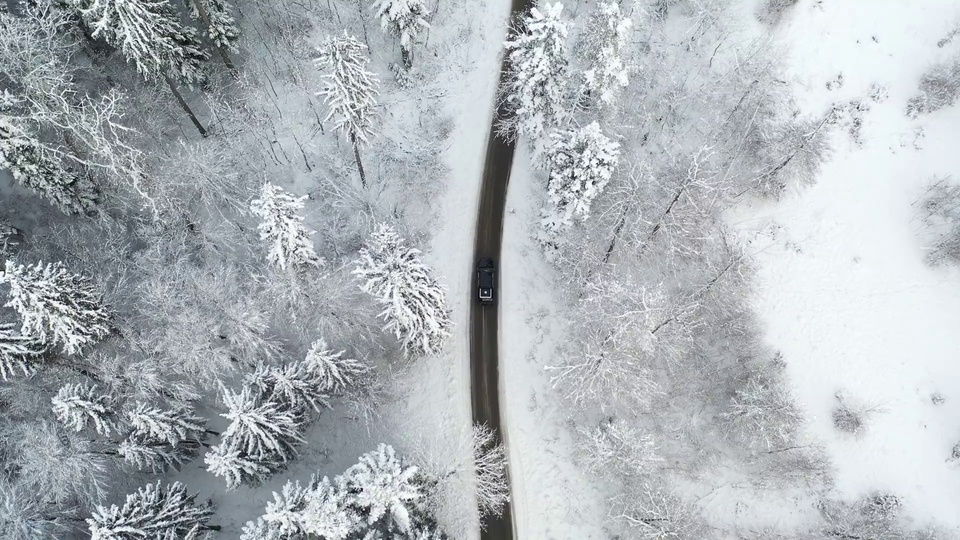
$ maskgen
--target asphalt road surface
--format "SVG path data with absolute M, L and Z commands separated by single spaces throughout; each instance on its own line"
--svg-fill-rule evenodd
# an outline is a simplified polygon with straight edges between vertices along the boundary
M 476 272 L 472 272 L 474 283 L 470 289 L 472 298 L 471 309 L 471 365 L 473 422 L 488 425 L 493 431 L 498 441 L 502 439 L 498 376 L 498 306 L 500 297 L 510 292 L 501 288 L 500 257 L 505 203 L 508 183 L 515 151 L 515 143 L 502 141 L 496 134 L 495 120 L 508 114 L 504 107 L 498 105 L 488 138 L 482 180 L 475 250 L 474 263 L 481 258 L 489 258 L 496 261 L 498 271 L 495 295 L 496 303 L 492 305 L 481 305 L 477 299 Z M 511 506 L 508 502 L 501 517 L 488 520 L 486 528 L 481 534 L 481 540 L 511 540 L 515 537 Z M 528 11 L 532 4 L 530 0 L 512 0 L 511 18 Z M 506 62 L 501 66 L 500 79 L 501 84 L 506 76 Z

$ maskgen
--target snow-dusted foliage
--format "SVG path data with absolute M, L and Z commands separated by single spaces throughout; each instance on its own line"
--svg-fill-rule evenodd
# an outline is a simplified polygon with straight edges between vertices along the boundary
M 320 378 L 323 385 L 331 394 L 339 394 L 356 385 L 362 376 L 370 371 L 369 366 L 355 359 L 343 356 L 345 351 L 334 352 L 328 348 L 326 341 L 322 338 L 313 342 L 305 358 L 305 362 Z
M 236 51 L 235 41 L 240 37 L 240 30 L 234 18 L 231 14 L 232 6 L 227 0 L 190 0 L 191 15 L 195 19 L 201 19 L 206 29 L 208 37 L 214 45 L 228 51 Z
M 301 214 L 307 196 L 295 197 L 272 183 L 265 183 L 261 190 L 260 197 L 252 201 L 250 207 L 252 212 L 262 219 L 258 227 L 261 239 L 269 243 L 268 259 L 271 264 L 283 270 L 288 268 L 307 265 L 312 266 L 323 266 L 324 260 L 316 254 L 310 236 L 315 233 L 307 229 L 303 223 L 304 218 Z
M 437 482 L 420 474 L 416 468 L 404 464 L 390 446 L 380 444 L 376 450 L 361 456 L 358 463 L 331 481 L 325 477 L 319 481 L 315 478 L 304 488 L 297 482 L 287 482 L 280 493 L 275 493 L 264 514 L 256 522 L 247 522 L 241 540 L 297 540 L 314 537 L 329 540 L 361 540 L 387 538 L 402 540 L 445 539 L 427 512 L 425 504 L 429 491 Z
M 379 315 L 386 320 L 385 330 L 391 331 L 401 342 L 407 355 L 435 354 L 441 351 L 444 343 L 449 334 L 451 323 L 444 290 L 432 275 L 432 270 L 422 262 L 419 250 L 408 247 L 393 227 L 382 223 L 370 236 L 365 246 L 361 250 L 353 273 L 359 280 L 361 289 L 375 297 L 385 308 Z
M 171 409 L 160 409 L 140 402 L 134 409 L 126 411 L 125 420 L 135 433 L 145 438 L 165 442 L 171 446 L 176 446 L 187 439 L 200 440 L 205 432 L 205 420 L 195 414 L 193 410 L 186 406 L 178 406 Z
M 542 223 L 548 241 L 554 240 L 573 223 L 574 219 L 587 220 L 592 202 L 607 186 L 619 161 L 620 145 L 603 134 L 597 121 L 582 128 L 574 130 L 560 130 L 550 134 L 551 144 L 547 152 L 546 158 L 549 169 L 548 195 L 550 208 L 543 211 Z
M 409 69 L 411 65 L 411 49 L 421 31 L 430 27 L 425 18 L 430 14 L 422 0 L 376 0 L 372 6 L 380 21 L 382 29 L 394 35 L 398 38 L 403 56 L 405 67 Z
M 633 20 L 621 13 L 620 4 L 616 2 L 599 2 L 589 24 L 581 45 L 589 68 L 584 73 L 585 86 L 588 92 L 597 99 L 600 105 L 609 105 L 614 102 L 620 90 L 629 84 L 629 72 L 623 57 L 623 50 L 626 46 Z
M 96 206 L 97 195 L 93 185 L 82 173 L 69 169 L 43 145 L 24 130 L 13 123 L 11 118 L 0 115 L 0 169 L 7 169 L 18 182 L 48 200 L 66 214 L 79 214 L 89 212 Z
M 334 129 L 345 134 L 355 146 L 364 145 L 373 134 L 374 108 L 377 102 L 379 79 L 367 67 L 370 61 L 366 45 L 346 32 L 340 37 L 327 37 L 319 47 L 316 65 L 321 70 L 324 81 L 323 86 L 317 94 L 322 97 L 328 109 L 324 122 L 334 118 Z
M 577 456 L 584 467 L 595 475 L 615 478 L 619 480 L 641 477 L 652 472 L 655 465 L 663 461 L 658 455 L 655 438 L 651 435 L 631 426 L 622 419 L 606 418 L 594 429 L 581 431 L 582 438 L 578 445 Z
M 239 392 L 223 389 L 223 401 L 229 411 L 220 415 L 231 421 L 227 429 L 221 436 L 221 441 L 206 454 L 205 459 L 209 471 L 228 480 L 228 489 L 236 488 L 241 482 L 260 482 L 264 477 L 264 473 L 278 471 L 286 462 L 297 456 L 295 446 L 303 441 L 300 431 L 304 420 L 302 411 L 289 409 L 282 404 L 266 400 L 253 386 L 245 385 Z
M 263 400 L 278 404 L 285 410 L 292 411 L 298 415 L 305 416 L 311 411 L 318 413 L 324 408 L 329 408 L 329 393 L 325 377 L 320 373 L 312 369 L 312 365 L 305 361 L 287 362 L 281 366 L 259 364 L 254 372 L 247 375 L 245 382 L 259 393 Z
M 730 409 L 721 416 L 729 422 L 731 436 L 742 438 L 751 446 L 766 451 L 781 449 L 795 444 L 798 429 L 803 420 L 800 410 L 792 403 L 788 388 L 784 380 L 785 364 L 777 354 L 773 362 L 750 370 L 742 376 L 730 399 Z
M 101 435 L 107 436 L 115 426 L 114 400 L 95 385 L 83 383 L 63 385 L 51 399 L 53 412 L 58 420 L 67 428 L 76 432 L 81 431 L 90 424 Z
M 33 337 L 26 335 L 22 335 L 15 329 L 15 325 L 10 323 L 0 323 L 0 377 L 5 381 L 19 374 L 26 375 L 31 373 L 35 364 L 40 360 L 46 349 L 42 342 Z
M 149 484 L 128 495 L 122 507 L 115 505 L 108 507 L 98 506 L 87 521 L 89 528 L 91 540 L 189 539 L 200 539 L 211 528 L 206 524 L 213 514 L 213 505 L 209 501 L 197 504 L 196 499 L 198 494 L 189 495 L 182 483 L 176 482 L 163 487 L 159 481 L 155 484 Z
M 709 537 L 708 528 L 695 508 L 681 500 L 676 494 L 661 487 L 643 483 L 636 491 L 636 495 L 631 497 L 621 497 L 614 500 L 612 505 L 611 518 L 625 527 L 629 532 L 629 537 L 641 540 L 699 540 Z
M 69 529 L 70 514 L 44 504 L 30 493 L 4 482 L 0 482 L 0 536 L 5 540 L 48 540 L 54 538 L 63 538 Z
M 173 445 L 168 442 L 159 440 L 134 432 L 129 435 L 126 439 L 120 442 L 117 448 L 117 452 L 124 460 L 128 464 L 141 471 L 163 472 L 172 469 L 176 469 L 195 457 L 200 444 L 193 441 L 181 441 Z
M 209 56 L 201 47 L 194 29 L 182 25 L 174 8 L 167 0 L 69 0 L 95 38 L 101 38 L 121 51 L 127 59 L 135 64 L 139 73 L 146 79 L 153 80 L 168 76 L 186 84 L 196 84 L 206 80 L 201 65 Z
M 44 264 L 40 261 L 34 266 L 19 265 L 7 260 L 4 272 L 0 274 L 0 283 L 9 285 L 9 299 L 5 306 L 13 308 L 20 315 L 22 324 L 21 333 L 36 337 L 45 343 L 61 345 L 67 355 L 77 354 L 83 346 L 94 343 L 110 332 L 109 314 L 103 305 L 100 295 L 87 277 L 68 272 L 60 262 Z
M 532 8 L 528 16 L 524 17 L 515 38 L 505 42 L 509 71 L 505 86 L 501 90 L 504 101 L 514 116 L 506 121 L 503 131 L 512 136 L 526 136 L 532 139 L 538 138 L 550 127 L 558 125 L 566 117 L 564 100 L 567 65 L 567 51 L 565 41 L 568 33 L 567 24 L 561 20 L 562 4 L 556 3 Z

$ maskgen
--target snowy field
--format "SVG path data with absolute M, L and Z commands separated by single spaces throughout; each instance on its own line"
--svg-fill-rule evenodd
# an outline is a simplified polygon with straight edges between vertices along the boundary
M 936 61 L 959 54 L 960 42 L 936 46 L 960 21 L 960 4 L 947 0 L 924 0 L 915 2 L 802 2 L 778 30 L 780 46 L 787 52 L 790 81 L 805 111 L 823 110 L 832 104 L 867 98 L 873 84 L 885 88 L 889 96 L 863 114 L 862 147 L 855 144 L 841 131 L 835 135 L 834 156 L 825 166 L 815 186 L 792 193 L 778 204 L 738 208 L 731 221 L 746 235 L 759 268 L 756 308 L 763 320 L 769 345 L 783 353 L 794 395 L 807 414 L 807 430 L 827 447 L 836 472 L 836 488 L 850 499 L 878 489 L 901 495 L 910 513 L 921 523 L 933 519 L 960 529 L 960 470 L 948 459 L 960 434 L 960 274 L 955 267 L 932 268 L 923 262 L 928 248 L 920 234 L 914 205 L 934 177 L 959 174 L 960 110 L 955 106 L 912 120 L 904 114 L 908 99 L 916 94 L 919 79 Z M 863 432 L 854 436 L 836 431 L 830 418 L 840 391 L 845 399 L 870 411 Z M 825 84 L 843 73 L 843 86 L 829 90 Z M 937 405 L 932 398 L 939 395 L 946 401 Z

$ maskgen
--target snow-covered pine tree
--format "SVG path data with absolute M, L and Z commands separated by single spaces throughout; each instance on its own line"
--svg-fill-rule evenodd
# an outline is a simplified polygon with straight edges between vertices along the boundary
M 404 241 L 391 225 L 381 224 L 371 235 L 365 246 L 361 250 L 352 273 L 360 280 L 360 288 L 375 297 L 385 308 L 379 315 L 386 320 L 385 330 L 392 331 L 401 342 L 406 354 L 435 354 L 441 351 L 451 327 L 450 313 L 447 308 L 444 289 L 432 275 L 432 270 L 420 260 L 420 251 L 406 246 Z
M 425 18 L 430 14 L 422 0 L 375 0 L 373 8 L 379 19 L 383 30 L 389 32 L 398 38 L 401 50 L 404 67 L 409 70 L 412 66 L 412 47 L 420 32 L 430 27 Z
M 236 69 L 230 57 L 230 52 L 236 52 L 235 42 L 240 35 L 240 30 L 231 14 L 232 6 L 227 0 L 189 0 L 192 18 L 202 20 L 208 36 L 226 66 L 231 69 Z
M 222 435 L 220 444 L 212 448 L 204 457 L 209 471 L 218 476 L 224 476 L 229 485 L 235 486 L 244 481 L 256 481 L 263 478 L 268 473 L 277 471 L 287 462 L 296 457 L 297 453 L 295 446 L 303 441 L 300 431 L 303 425 L 303 411 L 292 410 L 279 403 L 263 400 L 261 394 L 252 386 L 245 384 L 239 393 L 223 389 L 223 401 L 229 411 L 220 415 L 232 421 Z
M 359 151 L 360 146 L 366 144 L 373 133 L 374 108 L 377 102 L 379 80 L 367 67 L 370 61 L 366 46 L 345 31 L 343 35 L 338 37 L 327 37 L 319 48 L 316 63 L 320 69 L 325 82 L 317 95 L 322 96 L 329 111 L 323 122 L 335 118 L 334 129 L 345 134 L 353 146 L 355 158 L 362 186 L 366 188 L 366 179 Z
M 85 176 L 65 167 L 58 158 L 51 154 L 46 147 L 24 130 L 14 124 L 11 118 L 0 115 L 0 169 L 7 169 L 20 184 L 47 199 L 66 214 L 82 214 L 90 211 L 96 206 L 97 196 L 94 186 Z
M 211 448 L 204 456 L 204 461 L 207 466 L 207 471 L 218 477 L 223 477 L 226 483 L 227 491 L 231 491 L 245 483 L 260 485 L 279 465 L 272 463 L 268 466 L 261 460 L 255 459 L 242 454 L 236 446 L 236 441 L 226 441 Z
M 104 436 L 109 435 L 115 426 L 115 403 L 112 397 L 102 391 L 95 385 L 83 383 L 76 383 L 63 385 L 55 396 L 51 397 L 52 409 L 59 422 L 67 428 L 77 432 L 82 431 L 88 424 L 92 424 L 97 433 Z
M 351 532 L 362 527 L 363 521 L 356 509 L 350 505 L 350 497 L 342 477 L 337 477 L 332 483 L 326 476 L 319 482 L 315 482 L 311 490 L 305 494 L 305 504 L 299 516 L 299 523 L 304 532 L 331 540 L 347 540 Z M 270 520 L 270 509 L 269 504 L 264 519 Z
M 7 380 L 19 373 L 29 375 L 32 371 L 35 364 L 39 362 L 46 349 L 42 342 L 33 337 L 20 334 L 12 323 L 0 323 L 0 378 Z
M 395 531 L 406 534 L 411 531 L 414 516 L 412 510 L 425 496 L 423 486 L 419 483 L 418 468 L 404 465 L 391 446 L 380 443 L 377 449 L 361 456 L 356 464 L 350 467 L 344 474 L 350 503 L 361 511 L 364 519 L 372 525 L 385 519 L 384 528 L 390 532 Z
M 94 343 L 110 332 L 109 314 L 103 305 L 101 298 L 88 278 L 68 272 L 60 262 L 44 264 L 40 261 L 34 266 L 17 265 L 10 261 L 6 261 L 5 270 L 0 275 L 0 284 L 6 283 L 10 286 L 9 299 L 5 306 L 14 308 L 21 317 L 21 332 L 26 335 L 34 336 L 45 343 L 62 345 L 64 352 L 69 355 L 77 354 L 83 346 Z
M 182 405 L 169 409 L 162 409 L 150 406 L 144 403 L 138 403 L 134 409 L 126 411 L 125 416 L 126 421 L 136 434 L 144 438 L 165 442 L 171 446 L 176 446 L 186 440 L 201 441 L 206 430 L 204 419 L 196 415 L 192 408 Z
M 119 49 L 127 59 L 135 64 L 138 71 L 145 79 L 152 81 L 162 79 L 167 83 L 181 108 L 186 112 L 201 135 L 206 136 L 206 131 L 177 89 L 174 80 L 191 86 L 207 80 L 200 64 L 209 58 L 199 42 L 194 29 L 182 25 L 175 10 L 168 0 L 68 0 L 78 12 L 85 25 L 91 30 L 92 37 L 104 39 L 110 45 Z
M 300 213 L 308 196 L 295 197 L 272 183 L 265 183 L 261 190 L 260 198 L 252 200 L 250 210 L 262 220 L 258 227 L 261 239 L 269 242 L 268 260 L 271 264 L 284 270 L 289 267 L 306 266 L 322 266 L 325 262 L 316 253 L 309 236 L 315 233 L 307 229 L 303 223 L 304 218 Z
M 623 50 L 626 45 L 632 23 L 630 18 L 622 14 L 619 2 L 599 2 L 581 42 L 581 48 L 590 68 L 584 72 L 585 88 L 590 95 L 594 96 L 600 106 L 613 104 L 620 89 L 629 85 L 629 72 L 623 61 Z
M 170 469 L 177 469 L 183 464 L 196 457 L 199 443 L 192 441 L 180 441 L 174 445 L 134 432 L 118 445 L 117 452 L 127 463 L 142 471 L 148 470 L 157 473 L 165 472 Z
M 544 210 L 542 224 L 545 230 L 547 242 L 552 242 L 572 224 L 574 218 L 587 219 L 592 202 L 608 184 L 619 161 L 619 144 L 602 134 L 598 122 L 593 122 L 585 127 L 575 130 L 560 130 L 550 134 L 552 143 L 546 156 L 549 172 L 548 192 L 551 208 Z
M 321 338 L 313 342 L 306 356 L 305 361 L 309 368 L 319 376 L 326 391 L 334 395 L 340 394 L 358 383 L 361 376 L 369 372 L 370 368 L 360 361 L 343 356 L 346 351 L 333 352 L 329 349 L 325 340 Z
M 245 377 L 245 383 L 257 389 L 261 401 L 276 403 L 300 416 L 306 416 L 311 410 L 318 413 L 324 408 L 329 408 L 329 394 L 326 387 L 326 381 L 319 372 L 312 370 L 310 365 L 305 361 L 296 361 L 277 366 L 260 363 L 254 371 Z
M 43 503 L 25 490 L 5 482 L 0 482 L 0 538 L 7 540 L 45 540 L 53 538 L 63 538 L 69 528 L 70 514 L 48 504 Z
M 91 540 L 132 540 L 155 539 L 199 539 L 204 531 L 219 530 L 218 526 L 211 526 L 206 524 L 213 514 L 213 504 L 209 501 L 198 504 L 196 500 L 198 494 L 189 495 L 185 487 L 177 481 L 162 488 L 159 481 L 155 484 L 149 484 L 126 496 L 126 500 L 123 506 L 111 505 L 110 507 L 98 506 L 90 518 L 86 520 L 89 526 Z
M 563 6 L 560 2 L 532 8 L 529 15 L 523 18 L 515 36 L 504 44 L 507 51 L 508 76 L 501 91 L 502 98 L 511 113 L 511 117 L 503 121 L 501 133 L 511 137 L 526 136 L 532 139 L 538 139 L 548 127 L 557 126 L 566 116 L 564 104 L 566 73 L 568 61 L 565 41 L 568 33 L 567 25 L 560 17 Z

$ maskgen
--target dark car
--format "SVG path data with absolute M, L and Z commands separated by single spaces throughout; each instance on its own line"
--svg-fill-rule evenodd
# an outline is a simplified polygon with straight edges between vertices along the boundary
M 478 261 L 477 266 L 477 281 L 479 302 L 486 304 L 491 304 L 495 302 L 496 274 L 496 267 L 493 259 L 483 258 Z

